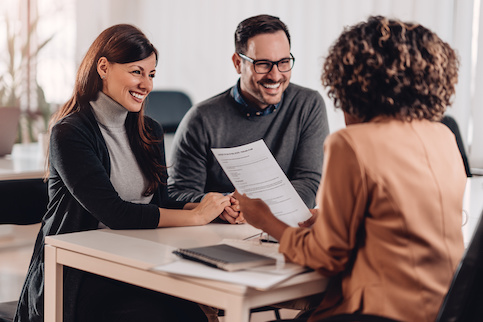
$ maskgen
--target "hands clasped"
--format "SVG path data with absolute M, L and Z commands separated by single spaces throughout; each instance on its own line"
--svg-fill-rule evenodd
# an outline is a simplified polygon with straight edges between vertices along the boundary
M 234 199 L 233 195 L 229 195 L 230 199 L 230 205 L 224 208 L 223 212 L 220 214 L 219 218 L 231 224 L 237 224 L 246 223 L 245 219 L 242 212 L 240 210 L 239 202 L 235 197 Z
M 261 199 L 256 198 L 252 199 L 245 195 L 235 191 L 233 196 L 239 201 L 239 208 L 243 213 L 246 220 L 249 224 L 259 229 L 260 229 L 279 240 L 284 232 L 284 230 L 289 226 L 277 219 L 271 211 L 269 206 Z M 317 209 L 311 209 L 312 217 L 305 221 L 299 223 L 299 227 L 312 227 L 318 212 Z
M 205 224 L 210 222 L 222 213 L 223 213 L 226 208 L 231 206 L 231 196 L 225 196 L 219 193 L 209 192 L 211 193 L 206 194 L 199 204 L 193 209 L 202 221 L 201 224 Z
M 269 207 L 263 200 L 259 199 L 252 199 L 248 197 L 245 194 L 241 195 L 238 191 L 234 191 L 233 197 L 237 199 L 239 209 L 243 212 L 244 218 L 248 223 L 257 228 L 264 229 L 269 222 L 275 218 L 271 211 Z

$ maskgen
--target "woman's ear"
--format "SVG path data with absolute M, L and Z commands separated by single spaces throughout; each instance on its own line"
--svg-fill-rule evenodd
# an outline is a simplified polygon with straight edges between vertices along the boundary
M 102 57 L 98 60 L 97 65 L 97 71 L 101 79 L 105 79 L 107 76 L 108 69 L 109 63 L 106 57 Z

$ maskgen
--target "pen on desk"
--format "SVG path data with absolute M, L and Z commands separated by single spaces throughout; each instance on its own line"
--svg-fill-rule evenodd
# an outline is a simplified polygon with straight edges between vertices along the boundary
M 252 239 L 256 237 L 261 237 L 261 234 L 263 233 L 257 233 L 257 234 L 249 236 L 250 237 L 243 238 L 243 240 L 248 240 Z
M 265 239 L 260 239 L 261 242 L 270 243 L 278 243 L 278 241 L 269 239 L 269 238 Z
M 269 233 L 262 232 L 262 234 L 260 234 L 259 242 L 262 243 L 274 243 L 278 244 L 278 240 L 275 239 L 268 234 Z
M 263 233 L 258 233 L 254 235 L 249 236 L 245 238 L 242 239 L 245 240 L 255 239 L 257 236 L 260 243 L 264 242 L 265 243 L 278 243 L 278 241 L 273 239 L 270 239 L 270 237 L 268 234 L 261 232 Z

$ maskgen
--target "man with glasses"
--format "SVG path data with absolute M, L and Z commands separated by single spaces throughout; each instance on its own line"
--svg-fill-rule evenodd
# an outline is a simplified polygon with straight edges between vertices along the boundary
M 286 25 L 276 17 L 265 15 L 260 15 L 246 19 L 239 24 L 235 33 L 235 52 L 232 58 L 236 71 L 241 77 L 234 87 L 191 108 L 180 124 L 174 138 L 172 154 L 173 166 L 168 169 L 169 175 L 168 183 L 170 195 L 178 200 L 198 202 L 209 190 L 228 194 L 234 191 L 233 186 L 211 152 L 211 148 L 221 148 L 238 146 L 263 139 L 279 164 L 307 206 L 311 208 L 315 207 L 315 196 L 321 176 L 323 157 L 323 142 L 329 131 L 324 101 L 318 92 L 290 83 L 291 72 L 296 60 L 290 51 L 290 36 Z M 232 200 L 233 204 L 231 208 L 227 208 L 220 218 L 231 223 L 243 222 L 243 218 L 239 214 L 236 201 Z

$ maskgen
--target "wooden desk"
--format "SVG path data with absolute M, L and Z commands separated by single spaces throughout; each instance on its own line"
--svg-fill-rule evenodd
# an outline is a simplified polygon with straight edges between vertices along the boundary
M 29 143 L 27 144 L 15 144 L 11 154 L 0 158 L 0 180 L 12 180 L 35 179 L 42 179 L 45 172 L 45 158 L 42 150 L 40 144 L 36 143 Z
M 45 321 L 62 321 L 62 269 L 64 265 L 168 294 L 225 310 L 225 320 L 231 322 L 249 321 L 250 309 L 318 293 L 326 289 L 327 279 L 315 272 L 304 273 L 293 277 L 267 290 L 260 290 L 242 285 L 190 277 L 162 274 L 149 269 L 165 263 L 168 255 L 166 246 L 181 247 L 203 246 L 217 243 L 224 239 L 241 239 L 251 236 L 259 231 L 248 225 L 209 224 L 205 226 L 195 227 L 163 228 L 152 230 L 98 230 L 46 237 L 45 253 Z

